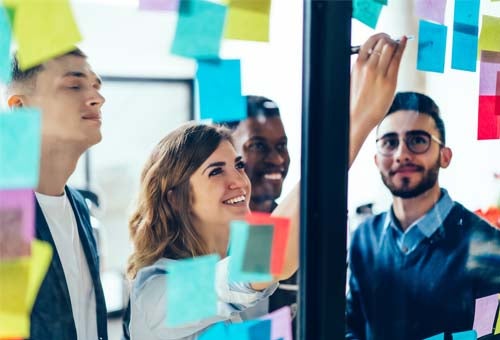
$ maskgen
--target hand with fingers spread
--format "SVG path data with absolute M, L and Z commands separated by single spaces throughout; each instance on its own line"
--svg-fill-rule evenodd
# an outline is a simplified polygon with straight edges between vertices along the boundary
M 372 129 L 376 126 L 385 115 L 393 99 L 396 87 L 399 68 L 403 53 L 405 49 L 407 41 L 407 37 L 403 37 L 399 43 L 391 39 L 387 34 L 381 33 L 372 36 L 362 45 L 357 59 L 352 70 L 351 77 L 350 120 L 351 118 L 350 135 L 351 146 L 350 149 L 350 165 L 360 149 L 363 142 Z

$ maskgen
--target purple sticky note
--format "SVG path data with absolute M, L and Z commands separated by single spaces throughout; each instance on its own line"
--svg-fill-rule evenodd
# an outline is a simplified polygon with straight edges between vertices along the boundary
M 271 320 L 271 340 L 276 340 L 280 339 L 287 340 L 293 340 L 292 335 L 291 322 L 291 312 L 290 307 L 286 306 L 260 318 L 262 320 Z
M 492 333 L 496 312 L 499 302 L 499 298 L 498 294 L 494 294 L 489 296 L 481 298 L 476 299 L 475 306 L 475 314 L 474 318 L 473 329 L 476 330 L 478 337 L 484 336 Z
M 480 84 L 479 95 L 486 96 L 490 96 L 499 95 L 500 90 L 497 85 L 498 79 L 497 75 L 500 71 L 500 52 L 495 52 L 483 51 L 481 52 L 480 75 Z
M 139 9 L 142 10 L 168 11 L 176 11 L 178 10 L 179 0 L 140 0 L 139 3 Z
M 0 258 L 14 258 L 24 256 L 30 255 L 30 245 L 34 235 L 34 198 L 32 190 L 28 189 L 22 189 L 18 190 L 0 190 Z
M 446 5 L 446 0 L 414 0 L 415 12 L 417 17 L 419 18 L 444 24 L 445 13 Z

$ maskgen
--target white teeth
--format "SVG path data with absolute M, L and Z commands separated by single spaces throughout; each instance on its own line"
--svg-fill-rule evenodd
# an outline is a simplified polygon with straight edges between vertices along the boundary
M 270 180 L 281 180 L 283 177 L 281 173 L 272 173 L 268 174 L 265 174 L 264 177 L 265 179 Z
M 240 202 L 245 201 L 245 197 L 246 196 L 242 195 L 231 199 L 229 199 L 223 202 L 223 203 L 228 204 L 235 204 Z

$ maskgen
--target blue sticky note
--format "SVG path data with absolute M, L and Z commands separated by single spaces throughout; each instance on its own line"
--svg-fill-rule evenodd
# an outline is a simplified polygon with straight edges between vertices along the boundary
M 443 74 L 444 69 L 446 46 L 447 27 L 443 25 L 437 24 L 422 20 L 420 20 L 419 27 L 419 37 L 417 61 L 417 69 L 423 71 L 439 72 Z
M 353 17 L 363 23 L 372 28 L 375 28 L 377 24 L 383 5 L 379 1 L 373 0 L 353 0 Z
M 11 32 L 10 21 L 9 16 L 7 11 L 4 7 L 0 5 L 0 81 L 4 83 L 10 82 L 11 78 L 11 57 L 10 53 L 11 37 Z
M 39 176 L 40 156 L 41 124 L 41 114 L 39 110 L 31 108 L 24 108 L 9 112 L 0 112 L 0 189 L 36 188 Z
M 455 340 L 477 340 L 477 334 L 475 330 L 471 330 L 469 331 L 454 333 L 452 335 L 452 339 Z
M 166 288 L 167 304 L 166 323 L 168 327 L 173 327 L 199 321 L 217 314 L 217 295 L 215 289 L 215 273 L 216 265 L 220 258 L 217 254 L 213 254 L 204 256 L 168 262 L 166 270 L 167 274 Z
M 246 102 L 241 93 L 241 81 L 240 60 L 220 60 L 218 61 L 199 61 L 196 77 L 198 83 L 200 114 L 200 119 L 212 119 L 215 123 L 241 120 L 246 118 Z
M 228 325 L 227 329 L 228 333 L 228 339 L 235 340 L 271 340 L 271 320 L 250 320 L 240 323 L 236 323 Z
M 229 274 L 229 280 L 233 282 L 268 282 L 272 280 L 272 275 L 268 273 L 254 272 L 247 272 L 243 270 L 246 246 L 249 238 L 249 230 L 250 226 L 244 221 L 232 221 L 230 225 L 230 239 L 229 243 L 230 251 Z
M 180 3 L 178 20 L 174 40 L 171 49 L 171 53 L 186 57 L 201 59 L 213 59 L 218 58 L 227 10 L 226 6 L 203 0 L 183 0 Z
M 455 0 L 454 15 L 454 24 L 458 23 L 464 25 L 472 26 L 477 28 L 479 21 L 480 4 L 480 0 Z
M 226 324 L 224 322 L 220 322 L 210 327 L 206 330 L 199 336 L 199 340 L 224 340 L 228 339 L 227 328 Z
M 473 35 L 454 30 L 453 35 L 452 58 L 452 62 L 451 67 L 454 69 L 469 71 L 475 72 L 476 70 L 478 39 L 477 35 Z
M 439 333 L 441 334 L 438 334 L 434 336 L 424 339 L 425 340 L 442 340 L 446 339 L 444 337 L 444 333 Z

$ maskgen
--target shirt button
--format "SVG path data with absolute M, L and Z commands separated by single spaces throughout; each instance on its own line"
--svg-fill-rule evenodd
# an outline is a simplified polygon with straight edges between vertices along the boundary
M 405 246 L 403 246 L 401 250 L 402 250 L 402 252 L 406 254 L 408 252 L 408 248 Z

